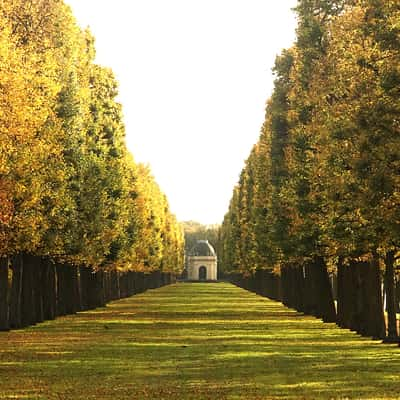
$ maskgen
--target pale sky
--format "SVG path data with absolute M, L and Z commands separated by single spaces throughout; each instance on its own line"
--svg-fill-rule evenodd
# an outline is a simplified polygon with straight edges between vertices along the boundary
M 284 48 L 290 47 L 295 37 L 295 16 L 291 9 L 297 4 L 295 0 L 65 0 L 72 8 L 75 16 L 83 27 L 89 26 L 96 39 L 97 63 L 113 68 L 120 85 L 120 100 L 123 106 L 128 146 L 137 162 L 149 163 L 156 180 L 168 198 L 172 212 L 181 220 L 194 220 L 204 224 L 221 223 L 240 173 L 253 144 L 257 142 L 264 117 L 265 103 L 271 93 L 273 82 L 271 70 L 276 56 Z

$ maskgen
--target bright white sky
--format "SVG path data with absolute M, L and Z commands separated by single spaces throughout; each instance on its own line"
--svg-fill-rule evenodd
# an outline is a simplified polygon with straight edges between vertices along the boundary
M 158 183 L 168 198 L 172 210 L 180 220 L 195 220 L 204 224 L 221 223 L 244 162 L 253 144 L 257 142 L 264 115 L 265 102 L 271 93 L 273 82 L 271 70 L 276 55 L 284 48 L 290 47 L 294 39 L 296 21 L 292 10 L 297 0 L 67 0 L 82 27 L 89 25 L 96 39 L 97 62 L 113 69 L 120 84 L 120 100 L 123 104 L 128 146 L 137 161 L 149 164 Z

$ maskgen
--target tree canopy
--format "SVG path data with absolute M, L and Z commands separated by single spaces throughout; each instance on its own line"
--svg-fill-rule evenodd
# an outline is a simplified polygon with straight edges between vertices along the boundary
M 135 163 L 126 146 L 122 107 L 117 100 L 118 84 L 111 70 L 94 63 L 95 47 L 91 32 L 79 28 L 68 6 L 59 0 L 0 0 L 0 7 L 0 143 L 0 257 L 6 257 L 21 253 L 28 253 L 97 269 L 178 272 L 183 268 L 183 235 L 181 227 L 170 211 L 166 197 L 161 191 L 148 168 Z

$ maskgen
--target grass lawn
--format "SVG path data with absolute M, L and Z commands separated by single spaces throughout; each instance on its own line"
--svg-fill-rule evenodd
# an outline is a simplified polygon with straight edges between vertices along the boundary
M 325 324 L 312 317 L 306 317 L 279 304 L 226 283 L 204 284 L 180 283 L 115 302 L 104 308 L 40 324 L 28 329 L 0 334 L 0 399 L 145 399 L 332 399 L 358 398 L 367 399 L 400 399 L 400 349 L 394 345 L 383 345 L 338 328 L 333 324 Z

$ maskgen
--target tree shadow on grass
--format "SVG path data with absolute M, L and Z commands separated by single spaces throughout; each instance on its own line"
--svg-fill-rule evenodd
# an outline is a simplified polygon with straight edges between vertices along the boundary
M 237 399 L 262 399 L 399 398 L 400 353 L 397 347 L 383 346 L 352 333 L 288 309 L 279 304 L 226 284 L 192 284 L 184 284 L 161 289 L 116 302 L 105 308 L 59 319 L 24 330 L 0 334 L 0 398 L 61 399 Z

